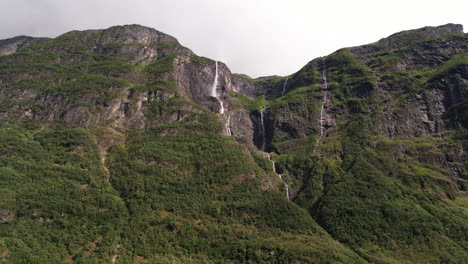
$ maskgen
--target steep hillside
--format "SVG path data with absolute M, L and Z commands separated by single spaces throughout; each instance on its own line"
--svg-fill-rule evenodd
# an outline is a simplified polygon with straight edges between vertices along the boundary
M 286 95 L 270 100 L 266 109 L 267 150 L 276 153 L 277 170 L 289 184 L 294 201 L 309 212 L 334 238 L 350 246 L 368 260 L 374 262 L 436 263 L 440 262 L 459 263 L 466 257 L 467 225 L 466 210 L 467 168 L 466 113 L 468 73 L 467 38 L 458 25 L 447 25 L 437 28 L 426 28 L 395 34 L 374 44 L 340 50 L 326 57 L 314 60 L 289 78 L 273 79 L 265 87 L 276 87 L 276 94 L 284 90 L 281 86 L 287 79 Z
M 73 31 L 53 39 L 22 37 L 0 41 L 0 192 L 0 262 L 11 263 L 393 263 L 462 263 L 468 258 L 467 175 L 467 146 L 468 40 L 460 25 L 449 24 L 441 27 L 430 27 L 398 33 L 372 44 L 338 50 L 328 56 L 313 60 L 296 73 L 286 77 L 273 76 L 255 79 L 231 73 L 227 65 L 197 55 L 170 36 L 156 30 L 137 25 L 118 26 L 103 30 Z

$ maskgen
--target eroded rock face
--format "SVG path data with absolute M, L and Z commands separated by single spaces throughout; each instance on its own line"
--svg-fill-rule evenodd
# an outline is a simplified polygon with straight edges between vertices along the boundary
M 8 123 L 33 119 L 48 122 L 59 120 L 87 127 L 97 126 L 106 123 L 116 126 L 142 128 L 155 123 L 147 114 L 149 102 L 168 100 L 176 95 L 218 113 L 220 109 L 220 102 L 211 96 L 215 73 L 215 61 L 198 57 L 190 50 L 181 46 L 175 38 L 153 29 L 138 25 L 114 26 L 104 30 L 65 33 L 58 40 L 76 42 L 80 48 L 98 54 L 124 56 L 130 58 L 129 64 L 142 67 L 166 58 L 172 54 L 176 54 L 171 62 L 172 70 L 158 77 L 175 83 L 175 92 L 133 92 L 130 87 L 108 87 L 116 94 L 115 98 L 107 101 L 92 93 L 83 96 L 80 105 L 63 95 L 26 88 L 15 90 L 6 85 L 0 87 L 0 94 L 13 103 L 10 114 L 0 113 L 0 120 Z M 435 78 L 422 91 L 395 106 L 394 83 L 388 84 L 373 60 L 374 52 L 411 46 L 420 43 L 412 48 L 395 51 L 399 59 L 387 70 L 415 71 L 426 67 L 438 67 L 454 56 L 465 51 L 468 47 L 461 25 L 450 24 L 440 27 L 431 27 L 397 33 L 376 43 L 348 49 L 365 66 L 376 72 L 374 82 L 353 91 L 358 98 L 374 96 L 381 101 L 358 110 L 368 113 L 382 105 L 382 112 L 376 112 L 375 133 L 391 137 L 410 136 L 425 136 L 442 132 L 449 128 L 467 127 L 467 121 L 461 109 L 451 107 L 463 103 L 467 96 L 467 66 L 459 68 L 452 74 Z M 300 87 L 321 86 L 320 72 L 323 70 L 319 63 L 313 61 L 289 77 L 270 76 L 253 80 L 247 76 L 233 75 L 224 63 L 218 62 L 219 81 L 216 89 L 223 106 L 228 114 L 218 117 L 225 125 L 224 133 L 246 138 L 256 143 L 259 125 L 258 113 L 249 113 L 230 104 L 231 91 L 252 98 L 263 95 L 268 100 L 279 98 Z M 271 142 L 274 136 L 278 140 L 287 140 L 305 138 L 319 133 L 319 110 L 293 103 L 280 106 L 274 114 L 265 109 L 265 122 L 268 126 L 267 142 Z M 344 98 L 332 92 L 326 104 L 322 122 L 327 130 L 354 113 L 349 104 L 335 104 Z M 19 49 L 44 40 L 27 37 L 18 37 L 0 42 L 0 54 L 9 54 Z M 86 63 L 91 58 L 78 54 L 72 56 L 56 58 L 57 63 L 70 64 Z M 8 83 L 37 77 L 27 73 L 4 76 L 0 82 Z M 147 81 L 137 71 L 123 76 L 136 83 Z M 52 45 L 39 48 L 62 52 L 69 50 L 69 46 Z M 25 107 L 32 100 L 44 106 L 46 110 L 38 111 Z M 182 109 L 165 117 L 169 120 L 177 120 L 186 107 L 181 105 Z M 318 95 L 313 99 L 316 103 L 314 107 L 320 106 L 323 95 Z M 448 34 L 459 34 L 457 38 L 442 38 Z M 396 83 L 399 88 L 404 88 L 406 83 Z M 419 43 L 423 38 L 436 40 Z M 57 84 L 67 79 L 56 79 Z M 341 82 L 332 78 L 329 82 Z M 331 65 L 328 67 L 340 67 L 340 65 Z
M 230 125 L 232 133 L 232 136 L 239 136 L 244 137 L 249 140 L 249 144 L 253 142 L 253 134 L 254 130 L 253 127 L 253 123 L 248 113 L 244 112 L 237 112 L 233 111 L 235 112 L 230 112 Z
M 19 50 L 29 46 L 36 43 L 47 40 L 47 38 L 37 38 L 26 36 L 17 36 L 19 37 L 9 38 L 11 39 L 0 40 L 0 56 L 2 56 L 12 54 Z
M 174 70 L 172 75 L 176 83 L 179 94 L 191 101 L 210 109 L 215 113 L 219 113 L 221 107 L 219 102 L 216 98 L 212 97 L 212 88 L 215 77 L 216 71 L 215 61 L 204 59 L 196 59 L 193 54 L 178 55 L 173 62 Z M 222 133 L 229 136 L 240 137 L 247 138 L 246 145 L 252 146 L 253 132 L 253 124 L 248 113 L 231 105 L 230 98 L 231 91 L 248 96 L 252 94 L 255 88 L 254 84 L 250 81 L 232 74 L 229 68 L 223 62 L 218 62 L 218 82 L 216 91 L 224 107 L 224 114 L 219 114 L 219 119 L 223 122 L 224 126 Z
M 465 84 L 468 83 L 467 66 L 462 66 L 442 76 L 435 78 L 425 85 L 424 89 L 413 97 L 409 98 L 398 105 L 390 104 L 391 98 L 384 102 L 383 114 L 377 120 L 386 128 L 376 131 L 384 134 L 387 129 L 389 138 L 397 136 L 401 137 L 428 136 L 440 133 L 449 129 L 466 128 L 468 124 L 466 119 L 462 113 L 461 106 L 467 97 L 468 91 Z M 390 90 L 391 86 L 384 89 Z
M 142 64 L 146 64 L 154 61 L 158 59 L 159 54 L 157 49 L 147 46 L 128 45 L 126 46 L 117 47 L 99 46 L 99 52 L 108 55 L 117 54 L 123 56 L 127 56 L 131 58 L 131 64 L 135 65 Z
M 82 95 L 78 98 L 51 90 L 47 91 L 40 90 L 35 87 L 9 86 L 13 83 L 32 80 L 36 78 L 51 78 L 49 85 L 54 86 L 69 81 L 75 81 L 75 78 L 63 77 L 55 77 L 56 73 L 45 71 L 33 74 L 24 71 L 20 73 L 14 72 L 2 75 L 0 79 L 0 94 L 4 100 L 13 106 L 6 112 L 0 114 L 0 120 L 9 123 L 22 122 L 28 120 L 35 120 L 43 123 L 64 122 L 84 127 L 89 127 L 107 125 L 123 129 L 127 127 L 142 128 L 162 122 L 153 120 L 151 116 L 149 106 L 152 102 L 169 100 L 175 96 L 174 92 L 157 91 L 139 92 L 127 86 L 114 86 L 109 84 L 105 93 L 114 97 L 105 100 L 106 94 L 89 92 Z M 50 54 L 70 53 L 69 56 L 55 56 L 55 62 L 65 66 L 80 65 L 77 69 L 85 73 L 92 73 L 88 63 L 94 63 L 95 59 L 87 54 L 94 54 L 99 61 L 99 53 L 109 57 L 116 56 L 131 59 L 128 61 L 122 60 L 117 67 L 126 67 L 126 63 L 143 68 L 147 65 L 155 62 L 173 53 L 179 54 L 174 62 L 175 66 L 190 63 L 190 57 L 193 53 L 188 49 L 181 46 L 175 38 L 153 29 L 137 25 L 111 27 L 105 30 L 73 31 L 65 34 L 44 45 L 33 48 L 39 52 L 46 52 Z M 185 86 L 184 79 L 177 85 L 176 90 L 182 96 L 189 100 L 201 98 L 195 102 L 209 101 L 208 91 L 211 81 L 211 75 L 205 82 L 197 86 Z M 0 46 L 3 55 L 13 53 L 19 49 L 44 40 L 27 37 L 18 37 L 13 39 L 1 41 Z M 111 76 L 129 80 L 134 85 L 147 81 L 147 74 L 136 72 L 131 72 L 124 75 L 110 73 Z M 183 118 L 182 112 L 187 111 L 187 105 L 179 104 L 179 110 L 165 113 L 164 120 L 171 121 Z M 19 57 L 0 61 L 0 64 L 17 63 L 30 63 Z M 199 68 L 195 67 L 189 68 L 188 73 L 188 79 L 197 77 L 189 71 L 199 72 Z M 160 78 L 176 78 L 185 75 L 175 71 L 174 77 L 160 76 Z M 196 108 L 188 107 L 197 113 Z M 185 87 L 189 87 L 188 91 L 184 93 Z
M 176 38 L 158 31 L 152 28 L 146 27 L 139 25 L 125 25 L 123 26 L 116 26 L 102 31 L 99 41 L 100 44 L 103 45 L 114 43 L 118 43 L 127 44 L 136 43 L 146 45 L 154 45 L 171 44 L 180 45 Z
M 351 230 L 364 219 L 356 216 L 353 210 L 371 212 L 376 209 L 365 226 L 372 227 L 375 222 L 385 223 L 365 232 L 372 243 L 388 227 L 396 225 L 385 213 L 394 200 L 395 206 L 389 211 L 395 221 L 406 220 L 411 228 L 414 214 L 408 215 L 406 208 L 424 208 L 415 201 L 424 196 L 430 208 L 437 199 L 444 199 L 444 208 L 458 191 L 467 191 L 466 144 L 468 81 L 468 70 L 466 62 L 467 39 L 456 25 L 416 30 L 397 34 L 373 44 L 340 50 L 326 57 L 311 61 L 299 71 L 287 77 L 272 76 L 255 79 L 233 74 L 225 64 L 197 56 L 171 36 L 136 24 L 100 30 L 67 33 L 56 39 L 30 46 L 30 52 L 0 57 L 0 123 L 31 123 L 46 127 L 61 124 L 92 129 L 101 163 L 105 172 L 103 176 L 111 180 L 113 176 L 127 178 L 126 169 L 113 174 L 111 165 L 121 163 L 131 171 L 142 168 L 143 183 L 159 176 L 157 169 L 180 170 L 174 177 L 197 176 L 206 165 L 193 158 L 213 154 L 212 150 L 225 143 L 231 144 L 244 154 L 231 155 L 231 145 L 221 150 L 227 155 L 212 159 L 215 166 L 234 168 L 233 175 L 221 189 L 229 190 L 247 179 L 259 178 L 262 191 L 271 188 L 281 191 L 287 183 L 289 193 L 288 198 L 310 212 L 331 233 L 337 230 Z M 183 135 L 181 140 L 191 142 L 179 153 L 178 142 L 167 141 L 171 147 L 152 158 L 150 152 L 142 151 L 140 159 L 118 161 L 120 143 L 140 149 L 156 146 L 140 144 L 139 133 L 159 135 L 158 142 L 164 143 L 164 137 L 187 133 L 187 129 L 195 129 L 194 137 Z M 216 145 L 189 145 L 200 136 L 217 138 Z M 0 208 L 0 222 L 15 222 L 15 212 Z M 255 170 L 242 172 L 242 166 L 232 166 L 236 161 L 250 162 Z M 88 191 L 95 187 L 93 181 L 76 184 L 80 191 Z M 345 216 L 352 221 L 342 221 L 336 230 L 326 225 Z M 174 145 L 174 162 L 158 158 L 167 156 Z M 393 233 L 387 232 L 382 238 L 384 249 Z M 10 44 L 6 53 L 20 49 L 22 44 Z M 408 198 L 407 207 L 401 207 L 401 198 Z M 250 225 L 256 219 L 240 217 Z M 58 170 L 63 165 L 51 163 L 51 167 Z M 191 154 L 192 146 L 203 151 Z M 207 208 L 216 209 L 209 198 Z M 228 136 L 235 140 L 218 137 L 214 133 Z M 116 153 L 106 161 L 108 151 Z M 397 231 L 394 239 L 399 239 L 401 234 Z M 190 154 L 179 162 L 175 159 Z M 457 33 L 452 36 L 443 36 L 448 33 Z M 142 190 L 150 185 L 142 184 Z M 410 229 L 408 236 L 415 235 Z
M 349 48 L 352 52 L 358 55 L 363 55 L 378 52 L 384 50 L 400 49 L 419 42 L 424 39 L 439 38 L 449 34 L 464 34 L 463 30 L 463 26 L 459 24 L 447 24 L 442 26 L 434 27 L 426 27 L 418 29 L 399 32 L 392 35 L 386 38 L 384 38 L 375 43 Z
M 10 112 L 0 114 L 0 119 L 4 122 L 22 122 L 28 120 L 36 120 L 44 123 L 60 121 L 84 127 L 92 127 L 106 124 L 116 128 L 134 127 L 141 128 L 157 124 L 148 114 L 148 106 L 155 101 L 165 101 L 177 95 L 217 113 L 220 109 L 219 101 L 211 96 L 215 72 L 215 62 L 208 59 L 197 60 L 195 54 L 187 48 L 181 46 L 175 38 L 153 29 L 138 25 L 115 26 L 104 30 L 72 31 L 57 38 L 57 44 L 52 43 L 36 48 L 40 52 L 46 51 L 52 53 L 74 53 L 70 56 L 61 56 L 56 58 L 57 63 L 68 65 L 82 64 L 90 62 L 90 57 L 75 51 L 79 50 L 109 56 L 122 56 L 130 58 L 129 64 L 141 67 L 164 59 L 172 54 L 177 54 L 172 61 L 172 71 L 158 77 L 175 83 L 175 93 L 155 94 L 151 92 L 136 93 L 129 87 L 109 87 L 114 95 L 113 99 L 103 100 L 101 95 L 91 93 L 83 95 L 79 103 L 65 95 L 51 91 L 44 92 L 29 88 L 13 89 L 7 85 L 0 87 L 0 95 L 4 96 L 14 105 Z M 233 75 L 225 64 L 218 62 L 219 79 L 216 91 L 227 113 L 218 117 L 225 124 L 223 133 L 245 138 L 249 145 L 253 140 L 253 123 L 248 112 L 234 110 L 230 104 L 230 90 L 249 97 L 258 96 L 261 85 L 255 84 L 251 79 Z M 40 40 L 27 37 L 20 37 L 3 41 L 5 54 L 13 53 L 18 49 L 39 41 Z M 25 73 L 20 75 L 6 75 L 0 81 L 6 83 L 36 78 Z M 168 122 L 182 118 L 181 112 L 188 109 L 180 109 L 164 118 Z M 134 82 L 145 81 L 140 73 L 132 73 L 124 76 Z M 60 78 L 52 81 L 58 84 L 68 80 Z M 31 103 L 41 105 L 39 110 L 32 107 Z M 89 66 L 79 68 L 89 72 Z M 13 102 L 22 102 L 20 105 Z
M 232 81 L 233 91 L 242 95 L 254 98 L 254 97 L 258 96 L 258 91 L 256 87 L 250 78 L 250 77 L 243 75 L 233 75 L 232 77 Z
M 173 63 L 174 69 L 172 74 L 176 83 L 177 89 L 181 96 L 185 98 L 215 111 L 218 109 L 218 102 L 211 97 L 211 89 L 215 76 L 215 65 L 214 61 L 211 63 L 192 63 L 191 56 L 186 55 L 176 56 Z M 220 72 L 222 72 L 224 68 L 220 63 Z
M 436 93 L 441 95 L 433 97 L 427 96 L 428 100 L 431 106 L 436 115 L 440 115 L 441 119 L 445 119 L 445 128 L 468 128 L 468 119 L 463 109 L 464 109 L 468 95 L 468 65 L 463 65 L 453 70 L 449 75 L 441 76 L 432 81 L 429 87 L 435 90 Z

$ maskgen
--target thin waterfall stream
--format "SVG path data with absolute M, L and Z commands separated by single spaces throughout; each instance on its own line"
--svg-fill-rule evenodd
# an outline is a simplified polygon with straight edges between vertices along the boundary
M 285 92 L 286 88 L 287 82 L 289 78 L 287 78 L 284 83 L 283 86 L 283 88 L 281 96 L 283 96 Z
M 275 163 L 271 158 L 270 154 L 267 154 L 268 161 L 269 160 L 270 160 L 272 164 L 272 168 L 274 173 L 277 174 L 280 179 L 284 185 L 286 196 L 286 197 L 289 201 L 289 187 L 285 181 L 283 180 L 282 175 L 277 173 L 276 170 Z
M 219 75 L 218 70 L 218 61 L 216 61 L 215 64 L 215 76 L 211 89 L 211 96 L 215 98 L 219 102 L 220 106 L 219 113 L 221 116 L 224 122 L 225 133 L 228 137 L 233 135 L 231 129 L 230 130 L 231 117 L 224 107 L 224 104 L 219 96 L 218 97 L 217 91 Z
M 212 87 L 211 96 L 215 98 L 216 98 L 220 105 L 219 114 L 223 114 L 224 112 L 224 108 L 223 103 L 220 98 L 219 98 L 217 94 L 218 78 L 218 61 L 216 61 L 215 64 L 216 69 L 215 72 L 215 78 Z
M 224 125 L 225 127 L 226 134 L 227 136 L 231 136 L 233 135 L 231 129 L 230 130 L 231 117 L 229 113 L 227 112 L 226 111 L 227 119 Z
M 262 140 L 261 151 L 265 151 L 266 145 L 266 131 L 264 123 L 264 111 L 262 108 L 260 111 L 261 126 L 262 130 Z
M 262 132 L 262 144 L 260 150 L 265 152 L 266 146 L 266 131 L 264 119 L 264 110 L 263 107 L 260 111 L 261 126 Z M 289 201 L 289 187 L 285 181 L 283 180 L 282 175 L 277 173 L 276 170 L 275 163 L 272 159 L 270 154 L 268 153 L 266 154 L 268 159 L 272 164 L 272 169 L 275 174 L 278 175 L 278 176 L 284 185 L 285 190 L 286 194 L 286 197 Z
M 323 63 L 323 68 L 321 74 L 323 90 L 323 100 L 321 106 L 320 117 L 319 121 L 320 127 L 320 133 L 315 145 L 315 147 L 313 151 L 314 155 L 319 146 L 321 140 L 323 136 L 325 129 L 324 124 L 325 118 L 324 120 L 325 109 L 325 105 L 328 99 L 328 84 L 326 74 L 326 63 L 324 58 Z

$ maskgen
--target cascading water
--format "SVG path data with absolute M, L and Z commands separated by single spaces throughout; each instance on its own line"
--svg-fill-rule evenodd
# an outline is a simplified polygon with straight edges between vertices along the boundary
M 263 109 L 261 110 L 260 111 L 261 126 L 262 130 L 262 142 L 261 149 L 259 150 L 264 151 L 265 151 L 266 145 L 266 131 L 264 123 L 264 116 Z
M 283 183 L 285 188 L 286 196 L 286 197 L 289 201 L 289 188 L 285 181 L 283 179 L 281 174 L 279 174 L 276 172 L 275 163 L 271 158 L 270 154 L 267 154 L 268 161 L 269 160 L 270 160 L 272 164 L 272 168 L 274 173 L 277 174 L 280 179 Z
M 230 128 L 230 119 L 231 117 L 227 111 L 225 114 L 225 110 L 224 105 L 217 93 L 218 81 L 219 74 L 218 73 L 218 61 L 216 61 L 215 64 L 215 76 L 211 89 L 211 96 L 215 98 L 219 103 L 220 105 L 219 114 L 223 116 L 221 116 L 224 122 L 225 131 L 225 135 L 232 136 L 232 132 Z
M 216 68 L 215 73 L 215 78 L 212 87 L 211 96 L 215 98 L 216 98 L 220 105 L 220 108 L 219 113 L 222 114 L 224 113 L 224 107 L 222 102 L 218 96 L 217 94 L 218 78 L 218 63 L 216 60 L 215 65 Z
M 325 105 L 328 99 L 327 97 L 328 95 L 328 84 L 326 74 L 326 63 L 324 58 L 323 63 L 323 67 L 321 75 L 322 79 L 323 87 L 323 99 L 321 107 L 319 124 L 320 122 L 320 131 L 319 138 L 317 139 L 313 153 L 315 153 L 318 148 L 320 141 L 323 136 L 325 128 L 324 127 L 324 111 Z
M 228 136 L 232 136 L 232 132 L 230 128 L 230 118 L 231 118 L 228 112 L 227 115 L 227 119 L 225 125 L 225 129 L 227 137 Z
M 283 86 L 283 88 L 281 96 L 283 96 L 285 92 L 286 88 L 287 82 L 289 78 L 287 78 L 284 83 Z
M 289 188 L 285 181 L 283 180 L 282 175 L 278 174 L 279 177 L 283 183 L 285 187 L 286 197 L 289 201 Z
M 265 151 L 266 147 L 266 130 L 264 120 L 264 111 L 263 107 L 260 111 L 260 117 L 262 133 L 262 144 L 260 149 L 261 151 Z M 285 181 L 283 180 L 282 175 L 281 175 L 276 172 L 275 163 L 271 158 L 270 154 L 267 153 L 267 159 L 271 161 L 272 165 L 273 172 L 279 177 L 282 182 L 283 182 L 286 194 L 286 197 L 289 201 L 289 188 Z M 283 87 L 283 94 L 286 84 L 287 80 L 287 78 Z

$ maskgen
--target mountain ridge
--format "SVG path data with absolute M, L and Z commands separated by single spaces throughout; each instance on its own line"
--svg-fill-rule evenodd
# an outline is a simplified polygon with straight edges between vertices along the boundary
M 312 60 L 295 73 L 284 77 L 272 76 L 253 79 L 231 72 L 226 64 L 198 56 L 170 36 L 153 29 L 138 25 L 115 26 L 104 30 L 72 31 L 53 39 L 15 38 L 0 43 L 0 71 L 0 191 L 5 194 L 0 201 L 0 262 L 13 263 L 188 263 L 462 263 L 467 256 L 467 126 L 468 40 L 460 25 L 448 24 L 397 33 L 372 44 L 341 49 L 327 56 Z
M 428 26 L 417 29 L 400 31 L 373 43 L 363 45 L 354 47 L 348 47 L 347 50 L 364 46 L 365 47 L 378 45 L 382 45 L 383 42 L 387 42 L 387 49 L 389 45 L 388 43 L 402 35 L 413 35 L 418 34 L 418 41 L 425 39 L 435 38 L 450 34 L 465 34 L 463 30 L 463 25 L 459 24 L 448 23 L 440 26 Z M 22 35 L 14 37 L 0 40 L 0 50 L 5 49 L 2 46 L 12 45 L 10 43 L 26 41 L 27 40 L 37 42 L 51 39 L 46 37 L 35 37 Z M 167 36 L 174 39 L 179 44 L 177 39 L 167 34 L 150 27 L 145 26 L 138 24 L 129 24 L 125 25 L 122 25 L 110 27 L 109 29 L 116 29 L 121 27 L 127 30 L 146 31 L 151 31 L 162 36 Z M 27 43 L 26 45 L 21 44 L 15 49 L 7 52 L 9 53 L 0 51 L 0 56 L 10 54 L 22 48 L 26 47 L 31 44 Z M 269 76 L 261 76 L 253 79 L 258 79 L 279 76 L 277 75 L 273 75 Z M 251 77 L 242 73 L 235 73 L 240 75 L 244 75 L 249 78 Z M 75 30 L 63 34 L 75 32 L 84 32 Z M 143 41 L 139 44 L 150 44 Z M 137 37 L 132 40 L 138 42 Z M 92 30 L 83 30 L 86 31 L 94 31 Z M 128 38 L 126 41 L 130 41 Z

